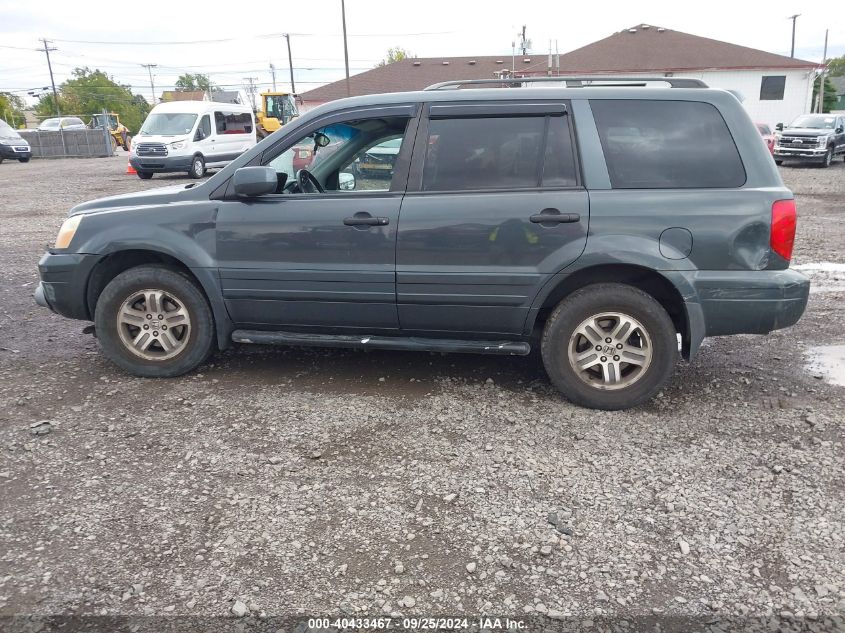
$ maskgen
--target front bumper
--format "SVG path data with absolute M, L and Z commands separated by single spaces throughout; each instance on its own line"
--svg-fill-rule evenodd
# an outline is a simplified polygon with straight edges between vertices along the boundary
M 827 152 L 827 148 L 812 148 L 800 149 L 775 146 L 774 151 L 774 155 L 775 159 L 788 160 L 823 161 Z
M 164 156 L 160 157 L 131 155 L 129 161 L 133 168 L 138 171 L 157 173 L 180 172 L 189 170 L 193 159 L 193 155 L 177 156 Z
M 24 150 L 22 146 L 18 146 L 4 145 L 0 144 L 0 158 L 18 160 L 31 158 L 32 155 L 31 148 L 27 146 Z
M 87 306 L 87 285 L 92 270 L 101 256 L 90 254 L 60 253 L 47 252 L 42 257 L 38 265 L 41 280 L 34 293 L 34 300 L 39 305 L 68 318 L 87 320 L 92 318 Z

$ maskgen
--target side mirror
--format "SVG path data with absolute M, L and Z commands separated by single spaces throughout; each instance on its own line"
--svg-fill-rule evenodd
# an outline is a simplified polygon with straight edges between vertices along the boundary
M 205 135 L 202 129 L 198 128 L 195 134 L 194 140 L 196 141 L 200 141 L 204 139 Z
M 314 139 L 316 146 L 321 148 L 329 145 L 331 141 L 329 137 L 325 133 L 318 132 L 314 135 Z
M 843 126 L 840 126 L 836 128 L 835 132 L 838 133 L 842 133 L 843 131 Z
M 235 195 L 242 197 L 256 197 L 276 192 L 278 181 L 276 172 L 273 168 L 265 166 L 253 166 L 251 167 L 243 167 L 236 170 L 233 177 L 233 184 Z
M 352 173 L 346 172 L 340 172 L 339 177 L 338 186 L 339 190 L 354 190 L 356 186 L 356 182 L 355 177 Z
M 775 127 L 776 130 L 778 131 L 782 131 L 784 127 L 783 123 L 777 123 Z

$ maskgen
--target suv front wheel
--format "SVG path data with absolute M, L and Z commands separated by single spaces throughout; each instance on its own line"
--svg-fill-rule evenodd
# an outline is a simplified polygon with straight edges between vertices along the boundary
M 604 283 L 587 286 L 565 298 L 556 308 L 546 323 L 541 344 L 543 363 L 553 384 L 573 403 L 594 409 L 615 410 L 636 406 L 652 398 L 669 381 L 677 359 L 677 340 L 674 325 L 665 310 L 653 297 L 638 289 L 624 284 Z
M 144 377 L 171 377 L 181 375 L 196 368 L 210 355 L 214 339 L 214 323 L 212 314 L 204 295 L 191 279 L 173 269 L 158 265 L 146 265 L 130 269 L 116 276 L 104 289 L 97 302 L 95 312 L 96 333 L 104 355 L 121 368 L 134 375 Z

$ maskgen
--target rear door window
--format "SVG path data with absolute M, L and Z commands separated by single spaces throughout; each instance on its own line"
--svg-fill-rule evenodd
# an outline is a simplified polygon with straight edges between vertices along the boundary
M 640 100 L 591 100 L 590 105 L 594 114 L 613 189 L 665 188 L 734 188 L 744 185 L 746 174 L 734 141 L 721 114 L 713 105 L 704 102 Z
M 542 186 L 558 187 L 575 185 L 575 168 L 567 116 L 518 116 L 441 119 L 431 119 L 428 124 L 428 135 L 422 185 L 423 191 L 448 191 L 534 188 Z

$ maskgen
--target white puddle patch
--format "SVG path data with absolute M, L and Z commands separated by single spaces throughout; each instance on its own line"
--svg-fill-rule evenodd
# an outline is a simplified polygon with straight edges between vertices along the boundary
M 791 266 L 794 269 L 807 274 L 811 280 L 810 294 L 825 293 L 840 293 L 845 292 L 845 264 L 830 262 L 819 262 L 817 263 L 808 263 Z
M 829 262 L 822 262 L 818 263 L 810 263 L 790 266 L 793 269 L 803 271 L 836 272 L 841 272 L 845 273 L 845 264 Z
M 820 376 L 828 383 L 841 386 L 845 386 L 845 345 L 832 345 L 830 346 L 821 346 L 809 348 L 806 352 L 807 362 L 805 366 L 807 370 L 815 376 Z

